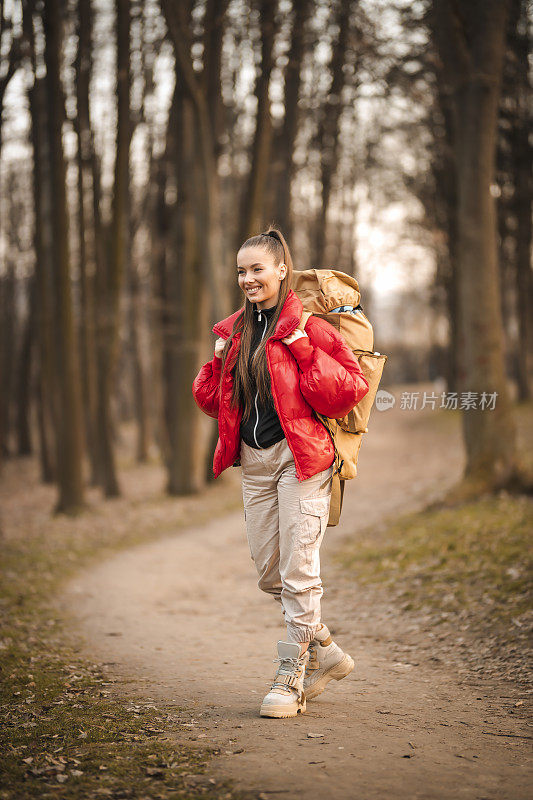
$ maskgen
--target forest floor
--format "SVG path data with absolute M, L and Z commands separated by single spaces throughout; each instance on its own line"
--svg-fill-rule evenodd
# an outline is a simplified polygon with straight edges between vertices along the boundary
M 54 489 L 38 485 L 35 461 L 28 459 L 9 465 L 1 491 L 3 551 L 8 554 L 5 610 L 11 613 L 1 646 L 8 656 L 9 689 L 2 698 L 3 719 L 9 718 L 9 780 L 0 797 L 9 800 L 20 797 L 251 798 L 359 798 L 519 800 L 532 797 L 530 690 L 526 644 L 532 625 L 527 603 L 526 547 L 532 520 L 532 499 L 501 494 L 450 510 L 423 511 L 460 477 L 463 461 L 459 415 L 448 411 L 394 409 L 374 413 L 360 457 L 358 478 L 346 487 L 341 525 L 328 529 L 322 548 L 323 616 L 339 644 L 355 658 L 356 670 L 307 705 L 306 713 L 290 720 L 260 719 L 257 709 L 275 671 L 276 640 L 285 638 L 279 607 L 260 592 L 246 541 L 240 491 L 240 468 L 230 469 L 199 497 L 170 499 L 164 495 L 164 472 L 158 464 L 121 464 L 122 498 L 103 503 L 94 489 L 89 492 L 90 510 L 77 519 L 49 518 Z M 531 456 L 531 405 L 518 409 L 521 445 Z M 44 703 L 43 674 L 47 673 L 53 698 Z

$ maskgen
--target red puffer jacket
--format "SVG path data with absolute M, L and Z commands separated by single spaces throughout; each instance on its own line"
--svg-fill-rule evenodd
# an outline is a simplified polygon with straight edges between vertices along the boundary
M 290 289 L 274 331 L 266 343 L 266 354 L 275 408 L 295 462 L 296 472 L 299 482 L 307 479 L 331 466 L 334 460 L 334 448 L 330 434 L 313 413 L 313 409 L 327 417 L 342 418 L 365 396 L 369 389 L 358 362 L 340 334 L 327 322 L 311 315 L 304 329 L 308 337 L 299 338 L 290 345 L 284 344 L 281 339 L 289 336 L 299 325 L 303 308 L 300 298 Z M 192 385 L 193 395 L 198 406 L 207 414 L 218 419 L 219 437 L 214 456 L 213 469 L 215 478 L 240 457 L 240 424 L 242 417 L 242 408 L 230 409 L 230 402 L 233 386 L 231 371 L 237 359 L 241 336 L 240 332 L 235 335 L 227 359 L 224 374 L 221 382 L 221 359 L 216 356 L 201 368 Z M 214 325 L 212 331 L 222 338 L 229 338 L 234 322 L 243 309 L 239 309 L 232 315 Z

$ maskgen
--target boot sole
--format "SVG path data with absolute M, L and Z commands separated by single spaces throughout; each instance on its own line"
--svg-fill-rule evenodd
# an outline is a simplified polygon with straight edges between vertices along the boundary
M 316 682 L 305 689 L 306 700 L 311 700 L 323 692 L 329 682 L 334 679 L 338 681 L 342 679 L 352 672 L 355 666 L 353 659 L 346 653 L 343 659 L 324 673 Z
M 266 707 L 261 706 L 260 711 L 260 717 L 283 718 L 295 717 L 297 714 L 305 712 L 306 708 L 306 700 L 304 700 L 301 706 L 298 707 L 297 710 L 290 712 L 287 711 L 287 707 L 280 705 L 281 706 L 270 705 Z

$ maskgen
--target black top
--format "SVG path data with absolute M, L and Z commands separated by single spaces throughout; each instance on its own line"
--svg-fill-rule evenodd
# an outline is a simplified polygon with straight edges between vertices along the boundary
M 250 372 L 254 400 L 249 418 L 246 422 L 241 421 L 240 434 L 245 443 L 257 449 L 267 448 L 282 440 L 285 436 L 276 411 L 271 393 L 267 403 L 263 404 L 257 394 L 257 388 L 254 375 Z M 254 325 L 252 335 L 252 341 L 250 350 L 249 367 L 250 369 L 251 360 L 274 313 L 275 307 L 259 310 L 254 307 Z

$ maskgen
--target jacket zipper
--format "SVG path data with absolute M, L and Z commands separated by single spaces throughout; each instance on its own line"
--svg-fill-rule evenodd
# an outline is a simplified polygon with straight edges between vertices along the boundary
M 259 421 L 259 415 L 257 403 L 258 395 L 258 391 L 256 391 L 255 399 L 254 404 L 255 406 L 257 419 L 256 420 L 253 431 L 254 439 L 258 448 L 260 448 L 256 435 L 257 426 Z M 265 326 L 261 337 L 260 342 L 262 341 L 266 332 L 268 322 L 265 314 Z M 258 320 L 260 320 L 262 315 L 260 310 L 258 317 Z
M 303 475 L 301 471 L 296 457 L 289 443 L 289 437 L 287 436 L 287 432 L 283 426 L 282 417 L 276 395 L 274 385 L 273 379 L 271 382 L 272 394 L 275 408 L 282 428 L 284 432 L 287 444 L 292 453 L 295 464 L 296 473 L 299 479 L 303 480 Z M 272 370 L 269 358 L 269 350 L 268 346 L 269 342 L 267 342 L 266 351 L 267 363 L 272 380 Z

